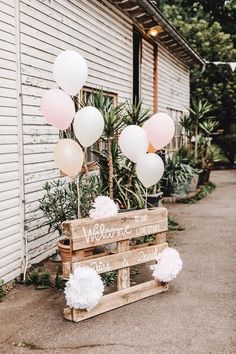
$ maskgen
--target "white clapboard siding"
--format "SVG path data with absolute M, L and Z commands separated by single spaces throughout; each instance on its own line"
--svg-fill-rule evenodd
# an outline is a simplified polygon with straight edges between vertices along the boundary
M 6 282 L 13 279 L 19 275 L 21 271 L 21 255 L 22 257 L 20 226 L 19 182 L 18 147 L 17 105 L 16 71 L 15 16 L 14 0 L 1 1 L 0 2 L 0 240 L 0 277 Z
M 79 51 L 88 62 L 89 74 L 86 86 L 93 88 L 101 87 L 105 90 L 117 94 L 120 101 L 132 98 L 133 70 L 132 20 L 105 0 L 55 0 L 51 1 L 35 0 L 0 0 L 0 174 L 0 276 L 7 282 L 21 273 L 22 248 L 20 196 L 19 169 L 19 132 L 23 132 L 25 212 L 25 234 L 28 239 L 28 251 L 29 265 L 39 262 L 55 252 L 58 233 L 49 233 L 39 209 L 39 200 L 44 195 L 43 186 L 45 182 L 59 177 L 59 172 L 55 167 L 53 159 L 53 149 L 59 138 L 59 131 L 47 123 L 40 110 L 40 101 L 45 90 L 56 87 L 52 73 L 52 67 L 55 57 L 62 51 L 67 49 Z M 158 111 L 168 111 L 168 109 L 184 110 L 189 103 L 189 75 L 187 67 L 159 45 L 158 52 Z M 154 47 L 143 38 L 141 74 L 141 96 L 145 106 L 153 111 L 154 88 Z M 20 47 L 18 48 L 16 18 L 15 19 L 16 5 L 19 4 L 20 38 Z M 17 104 L 19 96 L 17 81 L 20 74 L 21 84 L 22 113 Z M 23 127 L 19 129 L 19 117 L 22 117 Z M 20 66 L 17 72 L 16 68 L 20 61 Z
M 142 51 L 141 72 L 141 98 L 143 101 L 143 107 L 149 109 L 153 112 L 154 94 L 154 48 L 152 44 L 143 39 L 142 42 Z
M 180 111 L 186 111 L 186 109 L 189 105 L 190 86 L 189 77 L 189 71 L 187 67 L 179 60 L 166 50 L 163 46 L 159 45 L 158 48 L 158 63 L 157 67 L 158 75 L 158 111 L 168 112 L 168 109 L 172 109 Z
M 58 130 L 48 125 L 46 121 L 42 116 L 40 109 L 40 99 L 45 90 L 57 86 L 52 76 L 52 65 L 55 58 L 61 51 L 68 49 L 79 51 L 88 62 L 89 74 L 86 86 L 94 88 L 103 86 L 104 90 L 108 90 L 117 94 L 120 101 L 132 97 L 133 51 L 132 46 L 132 23 L 130 19 L 106 2 L 95 0 L 68 1 L 64 0 L 45 1 L 21 0 L 20 13 L 21 37 L 21 67 L 23 114 L 24 151 L 25 195 L 25 213 L 30 263 L 37 262 L 54 253 L 57 235 L 47 235 L 48 229 L 41 226 L 44 220 L 40 218 L 38 201 L 44 194 L 42 187 L 45 182 L 60 176 L 53 162 L 53 150 L 55 143 L 59 140 Z M 14 149 L 12 159 L 14 160 Z

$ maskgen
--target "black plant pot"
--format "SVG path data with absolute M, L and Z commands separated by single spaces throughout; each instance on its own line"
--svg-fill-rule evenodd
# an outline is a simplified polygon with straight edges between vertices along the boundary
M 161 201 L 163 193 L 164 192 L 160 192 L 155 194 L 149 195 L 147 197 L 147 207 L 150 208 L 154 207 L 155 208 L 161 206 Z
M 209 182 L 210 174 L 210 169 L 204 168 L 206 169 L 204 169 L 199 173 L 198 182 L 198 186 L 204 185 L 208 183 Z

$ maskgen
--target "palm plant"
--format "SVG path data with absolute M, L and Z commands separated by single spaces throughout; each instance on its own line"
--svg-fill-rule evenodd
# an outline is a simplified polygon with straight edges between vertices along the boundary
M 171 157 L 169 157 L 166 163 L 164 175 L 162 181 L 162 188 L 164 192 L 164 194 L 168 195 L 173 193 L 177 191 L 177 195 L 180 189 L 186 189 L 193 176 L 195 171 L 185 160 L 181 155 L 177 153 Z
M 199 124 L 199 126 L 204 133 L 205 134 L 208 136 L 212 135 L 215 132 L 219 125 L 219 122 L 213 120 L 209 120 L 209 119 L 205 121 L 203 121 L 203 122 Z
M 107 102 L 102 89 L 98 89 L 93 91 L 91 97 L 87 103 L 93 106 L 98 109 L 102 113 L 104 120 L 104 131 L 102 137 L 99 139 L 98 144 L 97 157 L 98 155 L 100 164 L 103 164 L 103 171 L 107 178 L 109 190 L 109 197 L 113 199 L 114 195 L 114 158 L 113 154 L 115 149 L 113 142 L 114 139 L 117 139 L 118 134 L 120 130 L 124 124 L 124 120 L 122 118 L 122 112 L 126 103 L 122 103 L 114 107 L 113 101 Z M 106 161 L 108 169 L 107 173 L 105 172 L 104 163 Z
M 194 123 L 191 118 L 189 114 L 184 114 L 180 119 L 180 124 L 184 130 L 184 133 L 188 139 L 189 142 L 191 142 L 192 138 L 194 135 Z
M 104 194 L 108 194 L 110 198 L 112 198 L 119 204 L 121 208 L 129 208 L 134 207 L 142 208 L 144 204 L 143 196 L 145 191 L 141 183 L 137 178 L 134 170 L 135 168 L 135 164 L 124 157 L 121 153 L 118 143 L 118 137 L 120 132 L 125 125 L 133 124 L 141 126 L 150 116 L 149 110 L 142 110 L 142 102 L 139 102 L 133 105 L 127 102 L 123 103 L 116 107 L 111 103 L 106 106 L 102 90 L 94 92 L 90 104 L 99 109 L 103 115 L 105 124 L 103 134 L 98 144 L 98 148 L 93 150 L 93 153 L 97 156 L 101 174 L 102 188 Z
M 213 162 L 213 155 L 211 152 L 211 148 L 212 136 L 216 130 L 219 124 L 217 121 L 209 120 L 209 119 L 199 124 L 199 132 L 200 130 L 199 139 L 199 157 L 201 165 L 202 168 L 206 168 L 210 167 Z
M 135 101 L 134 105 L 129 102 L 127 102 L 126 107 L 126 113 L 124 117 L 125 124 L 128 125 L 135 125 L 142 126 L 145 122 L 146 120 L 150 118 L 151 114 L 150 110 L 148 109 L 143 109 L 142 104 L 143 104 L 142 100 L 140 101 Z
M 204 101 L 200 99 L 197 99 L 193 98 L 191 103 L 191 107 L 187 110 L 189 110 L 189 118 L 192 122 L 191 130 L 192 129 L 194 129 L 194 139 L 195 137 L 194 146 L 194 151 L 195 163 L 197 162 L 198 156 L 198 138 L 200 125 L 204 120 L 212 118 L 207 115 L 212 111 L 213 106 L 207 102 L 209 101 Z

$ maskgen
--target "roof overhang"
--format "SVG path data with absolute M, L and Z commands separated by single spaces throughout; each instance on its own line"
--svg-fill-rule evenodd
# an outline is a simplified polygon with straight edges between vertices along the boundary
M 150 29 L 156 26 L 161 26 L 164 30 L 160 33 L 159 33 L 156 39 L 154 39 L 157 43 L 161 42 L 166 48 L 183 62 L 188 65 L 196 63 L 204 66 L 204 60 L 194 51 L 186 40 L 171 24 L 165 17 L 151 0 L 108 0 L 124 13 L 130 17 L 134 22 L 144 33 L 148 33 Z

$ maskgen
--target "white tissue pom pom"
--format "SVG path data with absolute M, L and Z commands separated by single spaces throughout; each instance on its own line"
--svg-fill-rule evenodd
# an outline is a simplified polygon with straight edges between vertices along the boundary
M 91 310 L 97 305 L 101 298 L 104 290 L 104 286 L 101 278 L 94 269 L 86 266 L 87 267 L 79 267 L 75 269 L 74 274 L 71 274 L 68 282 L 66 283 L 65 294 L 67 305 L 73 308 L 78 309 L 82 309 Z
M 118 214 L 118 207 L 114 202 L 113 200 L 106 196 L 98 196 L 95 200 L 92 206 L 93 206 L 93 209 L 90 210 L 89 213 L 90 218 L 94 219 L 98 219 L 103 218 L 114 216 Z
M 157 264 L 156 264 L 150 267 L 153 271 L 152 276 L 158 281 L 164 282 L 168 282 L 174 279 L 181 270 L 182 268 L 182 261 L 178 252 L 178 251 L 172 248 L 165 248 L 157 257 Z

